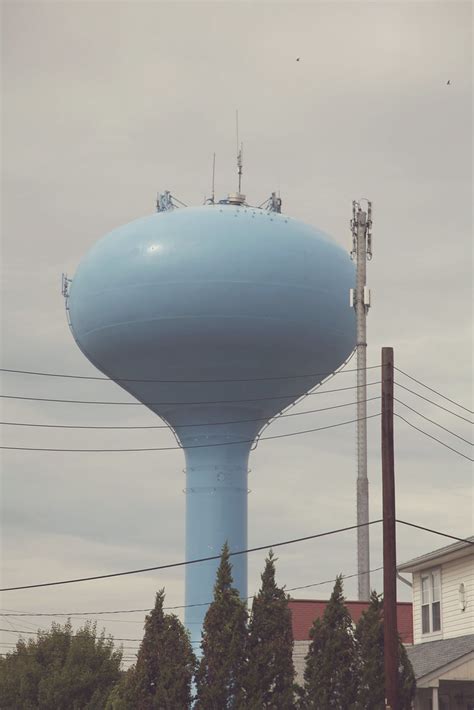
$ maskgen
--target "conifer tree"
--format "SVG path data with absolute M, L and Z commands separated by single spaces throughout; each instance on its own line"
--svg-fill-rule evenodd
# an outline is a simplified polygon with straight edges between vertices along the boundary
M 111 699 L 110 708 L 127 708 L 135 710 L 174 710 L 178 708 L 185 710 L 191 706 L 191 688 L 192 678 L 195 668 L 195 659 L 188 634 L 177 617 L 172 614 L 164 614 L 163 608 L 164 598 L 164 589 L 156 594 L 155 607 L 146 618 L 144 636 L 138 652 L 136 665 L 128 672 L 123 685 Z
M 352 620 L 344 602 L 342 590 L 342 577 L 338 576 L 333 592 L 321 619 L 316 619 L 310 632 L 311 641 L 306 659 L 305 679 L 301 707 L 305 710 L 349 710 L 355 700 L 357 685 L 356 649 L 352 629 Z
M 261 579 L 262 583 L 260 591 L 254 598 L 249 626 L 248 653 L 248 664 L 246 678 L 246 707 L 250 710 L 290 710 L 294 708 L 295 674 L 292 657 L 293 641 L 290 610 L 287 596 L 282 588 L 278 587 L 275 580 L 275 558 L 270 550 Z
M 214 598 L 205 616 L 202 635 L 202 655 L 195 679 L 197 696 L 194 710 L 239 710 L 245 708 L 245 703 L 243 686 L 245 677 L 247 644 L 247 611 L 245 603 L 240 599 L 238 591 L 233 586 L 228 544 L 224 543 L 214 589 Z
M 373 590 L 370 600 L 370 604 L 366 612 L 360 618 L 355 635 L 358 646 L 359 666 L 359 687 L 356 706 L 357 710 L 384 710 L 385 706 L 384 640 L 383 615 L 383 599 Z M 415 681 L 413 671 L 405 649 L 400 641 L 399 646 L 399 655 L 398 698 L 400 710 L 407 710 L 411 708 L 415 690 Z

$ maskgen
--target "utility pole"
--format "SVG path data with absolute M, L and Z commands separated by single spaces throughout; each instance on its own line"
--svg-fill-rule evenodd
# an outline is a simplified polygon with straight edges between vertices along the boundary
M 393 413 L 393 397 L 394 365 L 393 348 L 385 346 L 382 350 L 382 465 L 383 491 L 383 553 L 384 575 L 384 600 L 383 605 L 384 629 L 385 710 L 398 710 L 398 643 L 397 620 L 396 554 L 394 454 Z
M 370 304 L 370 291 L 366 285 L 366 262 L 372 258 L 372 203 L 367 200 L 367 212 L 362 210 L 359 202 L 352 201 L 352 219 L 350 223 L 353 239 L 351 258 L 356 260 L 356 289 L 351 289 L 350 298 L 351 306 L 355 309 L 356 317 L 357 389 L 357 419 L 356 428 L 357 450 L 357 523 L 363 526 L 357 529 L 358 587 L 358 600 L 370 600 L 370 573 L 369 506 L 369 498 L 367 470 L 367 407 L 366 366 L 367 356 L 366 319 Z

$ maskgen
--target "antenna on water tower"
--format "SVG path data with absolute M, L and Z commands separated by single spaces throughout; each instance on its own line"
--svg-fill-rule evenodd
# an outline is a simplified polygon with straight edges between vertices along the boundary
M 243 170 L 243 145 L 239 141 L 239 121 L 238 110 L 236 110 L 236 131 L 237 153 L 238 180 L 238 194 L 241 195 L 241 186 Z
M 215 201 L 215 168 L 216 154 L 214 151 L 213 157 L 212 178 L 212 193 L 211 200 L 214 205 Z
M 369 498 L 367 468 L 367 412 L 366 353 L 367 349 L 366 326 L 366 319 L 370 304 L 370 290 L 366 285 L 366 261 L 372 259 L 372 202 L 363 198 L 359 201 L 352 201 L 352 219 L 350 223 L 353 241 L 351 253 L 351 258 L 356 260 L 356 287 L 350 290 L 350 304 L 356 312 L 357 354 L 357 421 L 356 425 L 357 449 L 357 523 L 365 526 L 357 528 L 358 586 L 358 600 L 370 600 L 370 564 L 369 521 Z M 364 200 L 367 204 L 367 212 L 363 211 L 360 204 Z
M 239 134 L 238 111 L 236 109 L 236 132 L 237 154 L 238 182 L 238 191 L 235 193 L 230 193 L 228 196 L 227 204 L 238 206 L 241 206 L 245 204 L 245 196 L 241 192 L 241 188 L 243 168 L 243 145 L 239 141 Z

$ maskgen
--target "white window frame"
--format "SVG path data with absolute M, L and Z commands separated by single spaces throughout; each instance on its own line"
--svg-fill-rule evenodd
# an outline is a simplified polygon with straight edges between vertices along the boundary
M 422 637 L 435 636 L 442 633 L 442 610 L 441 587 L 441 567 L 422 570 L 420 573 L 420 597 L 421 619 L 421 633 Z M 439 629 L 433 630 L 434 612 L 434 605 L 439 604 Z M 423 609 L 428 607 L 428 630 L 423 630 Z M 425 579 L 427 582 L 425 589 L 423 588 Z

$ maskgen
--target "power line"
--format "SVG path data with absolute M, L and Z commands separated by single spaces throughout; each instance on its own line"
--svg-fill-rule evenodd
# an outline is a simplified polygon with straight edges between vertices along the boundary
M 474 414 L 474 411 L 469 409 L 452 399 L 444 395 L 440 392 L 427 385 L 421 381 L 415 378 L 404 371 L 395 366 L 394 365 L 394 369 L 402 374 L 412 380 L 446 400 L 472 414 Z
M 18 586 L 0 589 L 0 592 L 55 586 L 131 575 L 153 571 L 180 567 L 220 559 L 221 555 L 212 556 L 162 565 L 121 572 L 57 581 Z M 356 529 L 364 526 L 377 524 L 382 522 L 382 518 L 365 523 L 349 526 L 311 535 L 238 551 L 230 552 L 228 556 L 236 556 L 302 542 Z M 436 530 L 397 519 L 396 522 L 402 524 L 411 526 L 429 532 L 465 543 L 474 545 L 473 541 L 458 537 Z
M 45 424 L 16 422 L 0 422 L 0 425 L 11 426 L 47 428 L 98 430 L 129 430 L 170 429 L 170 425 L 132 426 L 102 426 Z M 180 427 L 222 426 L 237 423 L 246 423 L 262 421 L 267 421 L 269 417 L 262 417 L 258 418 L 214 422 L 185 424 L 180 424 Z M 345 403 L 317 409 L 277 415 L 276 420 L 285 417 L 291 417 L 331 410 L 356 405 L 358 402 L 353 402 Z M 368 402 L 380 399 L 380 396 L 376 396 L 363 401 Z
M 285 591 L 293 591 L 305 589 L 310 588 L 316 586 L 321 586 L 329 583 L 336 582 L 336 579 L 332 579 L 330 580 L 325 580 L 321 582 L 298 586 L 291 588 L 285 588 Z M 342 578 L 343 580 L 370 574 L 370 573 L 382 570 L 384 566 L 380 566 L 366 571 L 349 575 L 343 575 Z
M 57 614 L 46 614 L 42 613 L 36 614 L 30 614 L 30 616 L 80 616 L 104 614 L 125 613 L 127 612 L 104 611 L 106 612 L 95 612 L 84 613 L 74 612 L 67 615 L 63 613 Z M 316 586 L 321 586 L 329 583 L 333 583 L 337 580 L 334 578 L 306 585 L 285 589 L 287 591 L 298 590 Z M 4 629 L 0 628 L 0 631 L 19 634 L 36 635 L 49 631 L 49 629 L 45 629 L 39 632 L 14 629 Z M 187 608 L 190 606 L 210 606 L 213 601 L 204 603 L 191 605 L 186 605 L 167 607 L 163 607 L 163 610 L 173 610 Z M 362 573 L 356 573 L 349 575 L 343 575 L 341 579 L 347 579 L 367 574 L 383 569 L 383 565 Z M 113 641 L 141 642 L 144 638 L 127 638 L 113 637 Z M 257 595 L 253 595 L 245 598 L 245 602 L 252 599 Z M 139 650 L 132 647 L 122 647 L 126 650 Z M 8 614 L 4 616 L 21 616 L 21 614 Z M 200 644 L 200 641 L 191 641 L 192 644 Z M 152 609 L 146 609 L 145 611 L 152 611 Z M 293 601 L 291 598 L 287 601 Z M 2 645 L 9 645 L 4 643 Z
M 0 592 L 13 591 L 43 587 L 48 587 L 96 580 L 131 575 L 159 570 L 168 569 L 186 566 L 193 564 L 211 561 L 220 559 L 222 555 L 218 555 L 210 556 L 196 559 L 132 570 L 121 572 L 57 581 L 18 586 L 0 589 Z M 230 556 L 236 556 L 302 542 L 356 529 L 364 525 L 373 525 L 381 522 L 381 518 L 367 523 L 349 526 L 311 535 L 279 542 L 246 549 L 229 553 Z
M 0 651 L 0 657 L 5 660 L 18 652 L 17 643 L 7 644 L 0 644 L 3 646 L 9 646 L 12 648 L 6 648 Z M 39 652 L 38 648 L 29 650 L 29 647 L 25 647 L 20 649 L 21 657 L 27 656 L 36 656 Z M 128 662 L 136 662 L 137 658 L 137 654 L 132 655 L 130 652 L 121 654 L 121 661 L 125 663 Z M 138 652 L 139 648 L 119 646 L 113 648 L 113 653 L 121 652 L 124 649 L 129 648 L 129 652 L 134 650 Z
M 427 417 L 423 414 L 415 409 L 411 407 L 404 402 L 394 397 L 394 401 L 402 405 L 424 419 L 433 424 L 439 427 L 445 431 L 461 440 L 470 445 L 473 446 L 473 443 L 437 422 Z
M 58 378 L 99 381 L 117 382 L 155 383 L 184 384 L 242 382 L 271 381 L 275 381 L 294 379 L 303 379 L 317 376 L 326 377 L 353 372 L 357 372 L 361 370 L 369 370 L 379 368 L 380 364 L 361 368 L 342 369 L 335 371 L 316 372 L 304 374 L 280 376 L 257 378 L 236 378 L 198 380 L 149 379 L 124 378 L 118 377 L 115 380 L 108 377 L 90 376 L 38 371 L 14 369 L 10 368 L 0 368 L 0 372 Z M 399 368 L 394 365 L 394 369 L 406 377 L 436 394 L 446 400 L 474 415 L 474 411 L 468 408 L 456 401 L 450 398 Z
M 81 404 L 106 405 L 123 406 L 156 406 L 160 405 L 165 406 L 198 405 L 223 404 L 232 404 L 267 401 L 277 400 L 292 399 L 309 396 L 357 389 L 357 385 L 328 390 L 303 393 L 288 394 L 277 396 L 257 398 L 230 400 L 197 401 L 173 402 L 119 402 L 95 400 L 76 400 L 21 396 L 7 395 L 1 394 L 0 398 L 33 401 Z M 368 384 L 367 386 L 375 385 L 381 383 L 381 381 L 377 381 Z
M 451 414 L 471 424 L 474 424 L 471 420 L 451 410 L 424 396 L 420 394 L 415 391 L 408 388 L 397 381 L 395 381 L 396 386 L 400 387 L 405 390 L 418 397 Z
M 58 613 L 42 612 L 33 613 L 35 612 L 2 613 L 1 616 L 6 617 L 68 617 L 73 617 L 96 616 L 135 613 L 147 613 L 153 610 L 153 608 L 145 608 L 143 609 L 113 610 L 105 610 L 89 612 L 62 612 Z M 284 587 L 285 592 L 300 590 L 336 582 L 336 577 L 330 579 L 291 588 Z M 212 601 L 195 604 L 167 606 L 163 607 L 163 611 L 172 611 L 194 607 L 206 606 L 210 606 Z M 348 575 L 343 575 L 341 579 L 348 579 L 382 570 L 384 566 L 380 566 L 361 573 L 355 573 Z M 256 595 L 252 595 L 245 598 L 246 601 L 255 598 Z M 142 620 L 131 623 L 142 623 Z
M 22 634 L 29 635 L 33 635 L 37 636 L 43 633 L 48 633 L 49 629 L 42 631 L 27 631 L 23 630 L 11 629 L 0 628 L 0 632 L 16 633 L 22 635 Z M 120 638 L 116 637 L 118 638 L 113 638 L 113 641 L 126 641 L 130 642 L 137 641 L 141 641 L 144 639 L 130 638 Z M 73 634 L 72 637 L 77 637 L 77 635 Z
M 454 448 L 445 443 L 436 437 L 421 429 L 410 422 L 399 414 L 395 413 L 395 416 L 403 421 L 411 427 L 421 433 L 433 440 L 462 457 L 474 463 L 474 459 L 468 456 Z
M 254 378 L 244 378 L 236 379 L 232 378 L 199 380 L 148 379 L 134 379 L 117 377 L 113 379 L 107 377 L 89 376 L 36 371 L 5 368 L 0 368 L 0 372 L 59 378 L 100 381 L 117 382 L 151 383 L 176 384 L 194 384 L 238 382 L 274 381 L 278 380 L 301 379 L 319 376 L 333 376 L 350 372 L 356 372 L 362 368 L 344 369 L 335 371 L 317 372 L 307 374 Z M 363 368 L 364 370 L 379 368 L 380 364 Z
M 59 452 L 78 453 L 95 453 L 142 452 L 159 451 L 182 450 L 183 446 L 155 447 L 127 448 L 115 449 L 75 449 L 67 448 L 31 447 L 0 446 L 0 449 L 8 450 L 27 451 Z M 260 437 L 257 442 L 271 440 L 306 434 L 338 427 L 356 422 L 358 418 L 335 424 L 289 433 Z M 212 443 L 190 445 L 185 447 L 186 449 L 203 448 L 252 443 L 255 439 L 247 439 L 245 440 L 240 440 Z M 380 412 L 376 414 L 367 416 L 365 419 L 369 419 L 380 416 Z
M 440 531 L 416 524 L 398 519 L 397 518 L 396 522 L 403 525 L 408 526 L 428 532 L 441 536 L 452 539 L 456 541 L 461 542 L 474 546 L 474 540 L 459 537 L 448 534 Z

